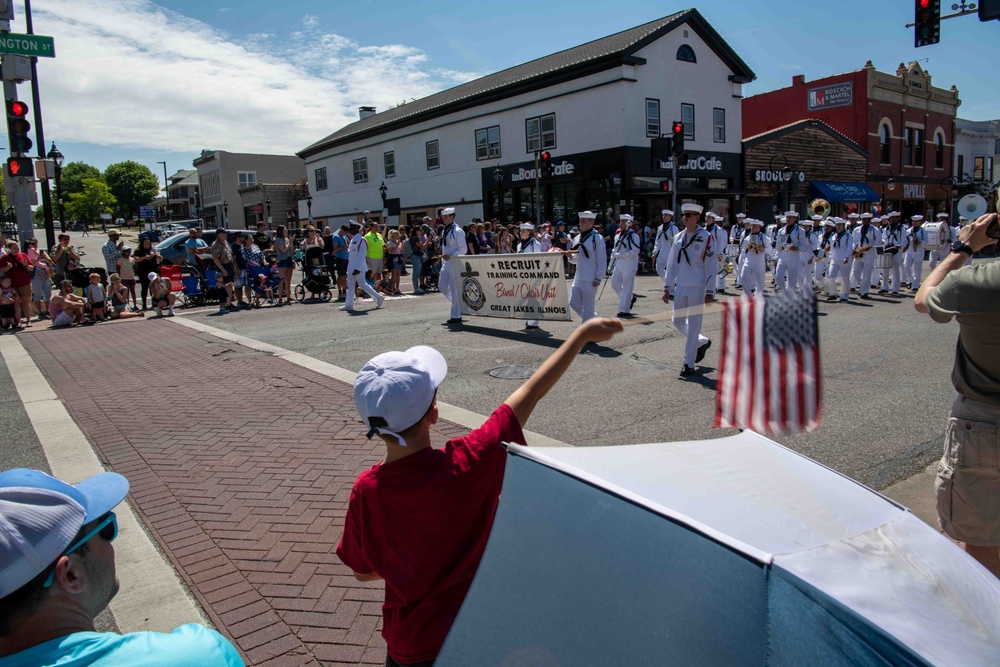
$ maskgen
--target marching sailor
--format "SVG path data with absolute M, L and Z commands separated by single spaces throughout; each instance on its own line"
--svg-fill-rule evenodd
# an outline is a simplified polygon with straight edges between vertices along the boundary
M 614 267 L 611 278 L 611 287 L 619 298 L 619 308 L 618 317 L 627 317 L 631 315 L 631 309 L 636 299 L 633 295 L 634 281 L 638 268 L 638 259 L 641 248 L 641 241 L 635 231 L 631 228 L 633 217 L 628 214 L 620 214 L 620 228 L 615 236 L 612 257 L 614 261 Z
M 578 251 L 569 255 L 569 261 L 577 266 L 571 289 L 570 306 L 584 322 L 596 316 L 595 302 L 598 287 L 607 270 L 607 255 L 605 240 L 593 227 L 597 215 L 589 210 L 578 213 L 580 234 L 570 240 L 569 249 Z
M 774 275 L 777 288 L 781 291 L 788 289 L 794 289 L 798 283 L 801 264 L 800 255 L 806 243 L 805 233 L 797 224 L 799 215 L 796 211 L 790 210 L 785 213 L 785 225 L 777 229 L 775 235 L 775 243 L 778 253 L 778 260 Z
M 706 293 L 706 287 L 717 270 L 713 236 L 698 226 L 703 207 L 696 204 L 683 204 L 682 209 L 682 221 L 686 228 L 675 237 L 664 279 L 663 303 L 669 303 L 671 286 L 676 283 L 676 292 L 674 296 L 672 324 L 687 337 L 681 378 L 694 374 L 694 366 L 703 359 L 712 341 L 700 334 L 704 305 L 710 303 L 711 299 Z
M 829 255 L 830 245 L 835 229 L 834 218 L 828 217 L 822 221 L 822 227 L 819 231 L 818 247 L 816 251 L 816 260 L 814 264 L 813 277 L 814 285 L 823 290 L 829 266 Z
M 457 324 L 462 322 L 461 303 L 461 285 L 458 279 L 462 266 L 459 257 L 467 253 L 467 244 L 464 232 L 455 222 L 455 210 L 452 206 L 442 209 L 441 214 L 444 227 L 441 240 L 441 251 L 443 262 L 440 273 L 439 284 L 440 290 L 451 302 L 450 318 L 447 324 Z
M 903 263 L 903 252 L 907 243 L 906 233 L 901 221 L 900 215 L 898 211 L 888 213 L 889 223 L 884 233 L 884 252 L 892 256 L 892 266 L 885 271 L 882 287 L 879 291 L 880 294 L 888 293 L 891 289 L 891 294 L 898 295 L 900 290 L 900 282 Z
M 815 219 L 821 216 L 813 216 L 813 218 L 805 218 L 799 223 L 805 235 L 805 244 L 800 253 L 800 274 L 798 287 L 803 290 L 811 290 L 813 286 L 812 280 L 813 274 L 813 265 L 816 259 L 815 251 L 818 246 L 820 235 Z
M 912 225 L 907 236 L 906 251 L 903 264 L 903 274 L 912 290 L 916 291 L 920 286 L 925 245 L 927 240 L 927 232 L 922 227 L 923 215 L 913 215 L 911 219 Z
M 830 239 L 830 266 L 827 284 L 828 301 L 837 301 L 839 297 L 835 294 L 837 281 L 841 283 L 839 301 L 846 303 L 849 299 L 849 277 L 853 244 L 852 234 L 846 230 L 846 222 L 840 218 L 834 220 L 836 231 Z
M 730 228 L 730 236 L 729 243 L 739 245 L 742 241 L 743 237 L 750 231 L 749 221 L 744 213 L 737 213 L 735 217 L 737 222 Z
M 872 274 L 877 253 L 875 249 L 881 241 L 879 230 L 871 224 L 872 214 L 865 212 L 861 217 L 861 224 L 853 233 L 853 280 L 859 287 L 860 299 L 870 299 L 869 293 L 872 283 Z
M 762 220 L 746 219 L 750 224 L 750 232 L 744 235 L 740 244 L 741 250 L 738 278 L 746 293 L 762 294 L 765 287 L 766 265 L 766 253 L 772 248 L 770 240 L 762 231 Z
M 653 254 L 655 259 L 655 268 L 656 272 L 662 280 L 664 275 L 673 239 L 680 230 L 672 220 L 674 212 L 668 209 L 663 209 L 661 213 L 662 217 L 662 223 L 657 230 L 654 242 Z
M 727 259 L 725 256 L 724 251 L 728 243 L 729 236 L 725 229 L 719 224 L 722 218 L 713 212 L 709 211 L 705 214 L 706 220 L 705 230 L 713 236 L 713 246 L 716 250 L 717 268 L 713 281 L 706 285 L 707 293 L 714 298 L 715 292 L 725 293 L 726 283 L 726 277 L 725 264 Z
M 884 253 L 885 239 L 885 230 L 882 217 L 873 217 L 872 224 L 876 231 L 877 235 L 877 240 L 875 245 L 876 257 L 876 264 L 878 264 L 878 257 Z M 877 288 L 889 277 L 884 275 L 885 273 L 884 269 L 876 267 L 872 272 L 871 285 L 872 288 Z
M 358 286 L 371 298 L 376 302 L 376 310 L 383 305 L 384 297 L 365 281 L 365 274 L 368 269 L 367 260 L 368 244 L 361 232 L 362 223 L 353 219 L 349 224 L 350 240 L 348 250 L 347 283 L 347 291 L 345 304 L 339 308 L 344 311 L 352 311 L 354 306 L 354 299 Z
M 544 252 L 542 243 L 536 237 L 534 233 L 535 228 L 533 224 L 529 222 L 524 222 L 519 225 L 519 239 L 516 248 L 516 253 L 537 253 Z M 525 329 L 530 330 L 539 328 L 539 320 L 526 320 Z
M 936 268 L 937 264 L 946 257 L 950 250 L 951 243 L 958 238 L 953 235 L 948 219 L 948 213 L 940 212 L 936 216 L 939 223 L 938 244 L 937 249 L 930 251 L 929 256 L 930 263 L 928 268 L 932 271 Z

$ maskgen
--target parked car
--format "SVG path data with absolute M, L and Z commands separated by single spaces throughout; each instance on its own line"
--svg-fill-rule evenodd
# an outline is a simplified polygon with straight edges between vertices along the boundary
M 163 257 L 163 264 L 171 265 L 169 264 L 183 265 L 186 260 L 186 252 L 184 244 L 190 236 L 186 231 L 179 233 L 173 234 L 161 242 L 154 244 L 154 248 Z

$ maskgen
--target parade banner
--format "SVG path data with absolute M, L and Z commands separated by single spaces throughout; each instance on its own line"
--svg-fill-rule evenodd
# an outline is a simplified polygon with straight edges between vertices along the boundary
M 462 315 L 515 319 L 561 321 L 571 321 L 571 316 L 568 301 L 569 284 L 564 276 L 562 255 L 554 252 L 544 253 L 461 256 L 456 280 L 461 289 Z

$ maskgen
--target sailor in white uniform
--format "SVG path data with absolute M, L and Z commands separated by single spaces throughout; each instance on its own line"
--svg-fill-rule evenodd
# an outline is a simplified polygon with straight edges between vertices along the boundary
M 703 208 L 696 204 L 683 204 L 682 209 L 682 219 L 685 229 L 675 237 L 664 279 L 663 302 L 668 304 L 672 285 L 676 283 L 673 305 L 673 325 L 687 337 L 681 378 L 695 373 L 694 365 L 701 361 L 711 344 L 711 340 L 700 334 L 704 307 L 711 300 L 706 293 L 706 287 L 717 270 L 713 236 L 697 225 Z
M 635 301 L 633 294 L 635 276 L 637 272 L 639 255 L 641 248 L 641 242 L 637 233 L 631 228 L 633 217 L 628 214 L 620 214 L 620 229 L 615 236 L 612 257 L 615 263 L 611 278 L 611 285 L 619 300 L 617 317 L 631 317 L 631 309 Z
M 706 215 L 706 223 L 705 230 L 713 236 L 713 246 L 716 250 L 717 268 L 714 280 L 707 285 L 707 294 L 713 296 L 718 292 L 725 293 L 726 281 L 725 263 L 726 259 L 724 252 L 728 243 L 729 233 L 719 224 L 723 218 L 710 211 Z
M 899 295 L 904 252 L 907 244 L 906 232 L 902 224 L 899 212 L 893 211 L 888 214 L 889 223 L 884 232 L 884 251 L 892 256 L 892 263 L 891 268 L 885 270 L 885 276 L 879 294 L 888 293 Z
M 923 215 L 913 215 L 911 219 L 912 225 L 907 236 L 906 251 L 903 264 L 903 274 L 905 281 L 909 283 L 909 287 L 914 291 L 918 290 L 921 282 L 921 278 L 927 233 L 922 227 Z
M 570 306 L 583 322 L 597 316 L 595 306 L 597 290 L 606 273 L 607 263 L 606 245 L 602 236 L 594 228 L 596 214 L 589 211 L 579 212 L 579 220 L 580 233 L 569 241 L 569 249 L 578 251 L 569 255 L 569 261 L 577 266 L 571 289 Z
M 877 240 L 875 245 L 876 259 L 876 264 L 878 256 L 884 253 L 885 239 L 885 233 L 884 218 L 876 216 L 872 218 L 872 225 L 875 229 L 877 234 Z M 871 283 L 871 288 L 877 288 L 881 285 L 884 285 L 888 278 L 883 268 L 874 268 L 872 272 Z
M 347 285 L 347 292 L 344 305 L 339 308 L 344 311 L 352 311 L 354 307 L 354 300 L 358 286 L 371 298 L 376 301 L 376 310 L 383 305 L 384 297 L 365 281 L 365 274 L 368 270 L 367 259 L 368 244 L 361 232 L 361 223 L 353 219 L 349 224 L 350 238 L 348 250 Z
M 869 212 L 861 215 L 861 224 L 852 234 L 854 247 L 852 255 L 856 255 L 853 261 L 853 268 L 852 279 L 858 286 L 860 298 L 866 300 L 870 299 L 869 293 L 872 283 L 872 274 L 877 253 L 875 249 L 881 241 L 879 230 L 871 222 L 873 217 Z
M 766 270 L 766 254 L 771 248 L 771 241 L 762 231 L 762 221 L 751 219 L 746 219 L 750 224 L 750 232 L 743 236 L 740 244 L 741 250 L 739 262 L 738 276 L 739 282 L 746 293 L 762 294 L 765 288 Z
M 663 278 L 673 239 L 681 229 L 673 222 L 673 211 L 664 208 L 661 213 L 663 222 L 657 230 L 654 241 L 653 253 L 655 260 L 654 266 L 657 274 Z
M 529 222 L 524 222 L 519 225 L 519 239 L 514 250 L 518 253 L 538 253 L 545 252 L 541 241 L 534 235 L 535 226 Z M 531 330 L 539 328 L 539 320 L 526 320 L 525 329 Z
M 936 268 L 937 264 L 945 258 L 950 251 L 950 247 L 953 241 L 957 240 L 957 236 L 952 230 L 949 224 L 948 213 L 941 212 L 936 215 L 938 224 L 940 222 L 938 238 L 939 237 L 938 249 L 929 252 L 929 269 L 932 271 Z
M 812 278 L 813 276 L 813 265 L 815 261 L 815 251 L 818 246 L 819 239 L 821 235 L 816 226 L 813 219 L 806 218 L 800 221 L 800 226 L 804 232 L 806 241 L 804 246 L 800 252 L 800 259 L 801 263 L 798 287 L 802 290 L 811 290 L 813 286 Z
M 828 217 L 822 220 L 822 225 L 818 235 L 816 258 L 813 265 L 813 284 L 820 289 L 824 289 L 826 277 L 829 267 L 829 243 L 835 230 L 835 223 L 833 218 Z
M 838 301 L 845 302 L 849 301 L 849 282 L 851 263 L 851 255 L 854 247 L 852 235 L 846 228 L 846 222 L 839 218 L 835 220 L 836 231 L 829 240 L 830 248 L 830 266 L 827 287 L 828 301 L 837 301 L 836 286 L 837 281 L 841 283 L 841 288 Z
M 805 234 L 798 224 L 799 213 L 791 210 L 785 213 L 785 225 L 777 229 L 775 233 L 775 242 L 778 260 L 774 275 L 777 288 L 782 291 L 795 289 L 798 283 L 801 264 L 800 252 L 805 250 L 806 239 Z
M 461 302 L 461 284 L 459 280 L 459 274 L 463 268 L 459 257 L 467 253 L 467 244 L 464 232 L 455 222 L 455 210 L 452 206 L 441 210 L 441 215 L 444 226 L 441 242 L 441 253 L 443 261 L 441 269 L 439 282 L 440 290 L 451 302 L 451 307 L 449 324 L 462 323 Z

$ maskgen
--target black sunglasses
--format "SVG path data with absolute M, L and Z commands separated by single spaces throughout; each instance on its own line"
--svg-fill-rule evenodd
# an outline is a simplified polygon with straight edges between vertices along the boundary
M 101 516 L 96 527 L 65 550 L 62 555 L 67 555 L 77 549 L 98 534 L 107 542 L 113 542 L 118 534 L 118 527 L 116 515 L 113 511 L 109 512 Z M 43 588 L 47 588 L 51 586 L 54 580 L 55 573 L 55 569 L 53 569 L 43 584 Z
M 685 212 L 684 214 L 683 212 L 681 217 L 697 217 L 698 215 L 697 213 L 691 212 Z

